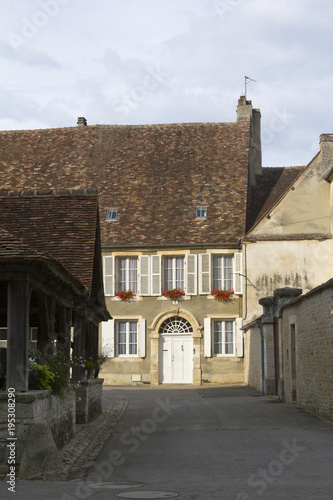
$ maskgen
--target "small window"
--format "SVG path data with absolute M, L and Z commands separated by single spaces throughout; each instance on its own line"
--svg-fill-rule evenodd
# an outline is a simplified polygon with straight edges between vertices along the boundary
M 197 206 L 196 209 L 196 219 L 207 219 L 207 206 Z
M 106 212 L 106 221 L 117 221 L 118 209 L 119 208 L 108 208 Z

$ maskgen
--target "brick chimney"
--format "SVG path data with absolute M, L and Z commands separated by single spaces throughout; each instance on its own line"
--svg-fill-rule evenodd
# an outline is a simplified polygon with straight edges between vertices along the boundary
M 251 134 L 249 172 L 249 181 L 251 186 L 255 186 L 255 176 L 262 174 L 262 164 L 261 141 L 261 114 L 259 109 L 252 109 L 252 100 L 247 100 L 245 96 L 240 96 L 237 108 L 237 121 L 245 117 L 251 118 Z
M 87 126 L 87 121 L 85 117 L 78 117 L 77 122 L 77 126 L 81 127 L 86 126 Z

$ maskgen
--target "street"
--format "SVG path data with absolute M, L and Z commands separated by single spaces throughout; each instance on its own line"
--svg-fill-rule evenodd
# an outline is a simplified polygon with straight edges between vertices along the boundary
M 66 500 L 86 499 L 99 500 L 122 498 L 178 498 L 190 500 L 223 499 L 231 500 L 268 499 L 292 499 L 331 500 L 333 496 L 333 425 L 280 401 L 273 397 L 264 397 L 247 387 L 217 387 L 164 386 L 160 388 L 143 387 L 115 388 L 104 388 L 104 398 L 106 402 L 112 398 L 127 399 L 129 405 L 94 463 L 83 477 L 64 482 L 37 482 L 17 481 L 15 494 L 8 491 L 4 480 L 0 487 L 0 498 Z

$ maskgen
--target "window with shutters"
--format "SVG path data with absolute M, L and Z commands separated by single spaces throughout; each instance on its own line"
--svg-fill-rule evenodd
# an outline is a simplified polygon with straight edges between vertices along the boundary
M 240 358 L 244 356 L 243 334 L 242 325 L 242 318 L 237 317 L 232 319 L 233 318 L 216 317 L 212 319 L 208 317 L 204 319 L 204 356 L 208 358 L 215 357 L 229 357 L 236 356 Z
M 233 289 L 236 294 L 242 294 L 242 254 L 238 252 L 230 255 L 224 254 L 213 254 L 207 253 L 199 255 L 199 293 L 209 295 L 212 289 Z
M 117 354 L 119 356 L 125 356 L 129 357 L 138 355 L 138 325 L 137 321 L 116 321 L 116 332 Z

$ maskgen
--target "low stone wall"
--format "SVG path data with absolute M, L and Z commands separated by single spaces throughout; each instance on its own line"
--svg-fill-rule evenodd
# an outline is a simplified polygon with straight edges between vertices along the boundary
M 50 429 L 56 445 L 59 448 L 67 442 L 73 437 L 75 430 L 75 416 L 76 412 L 75 393 L 76 392 L 72 391 L 61 397 L 51 395 L 49 391 L 30 391 L 22 393 L 13 392 L 13 397 L 10 398 L 10 403 L 15 402 L 15 407 L 11 407 L 10 414 L 8 411 L 8 392 L 4 392 L 0 393 L 0 466 L 4 467 L 8 467 L 8 455 L 9 451 L 7 445 L 9 437 L 15 438 L 15 466 L 20 464 L 25 447 L 30 424 L 37 420 L 42 420 L 46 422 Z M 15 426 L 9 429 L 8 420 L 8 413 L 10 416 L 15 415 Z M 10 430 L 14 434 L 9 434 Z
M 97 378 L 95 379 L 87 379 L 80 382 L 80 386 L 76 390 L 76 423 L 81 424 L 85 424 L 92 419 L 97 416 L 102 412 L 102 392 L 104 379 Z

